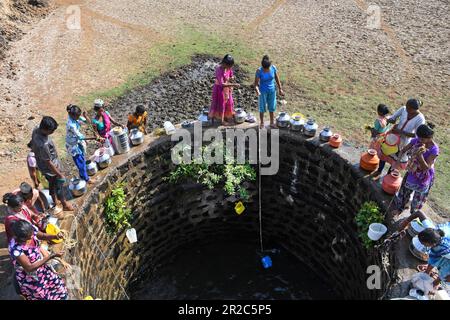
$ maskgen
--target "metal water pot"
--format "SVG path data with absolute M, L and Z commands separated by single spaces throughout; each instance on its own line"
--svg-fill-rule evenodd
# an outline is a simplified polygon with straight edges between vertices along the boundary
M 419 241 L 418 236 L 415 236 L 412 240 L 410 244 L 409 249 L 412 255 L 421 260 L 425 262 L 428 261 L 428 257 L 429 249 L 426 247 Z
M 316 134 L 318 127 L 317 123 L 312 119 L 309 119 L 305 125 L 304 128 L 304 132 L 303 130 L 304 135 L 310 137 L 314 137 Z
M 95 175 L 98 171 L 97 163 L 94 161 L 89 160 L 87 161 L 86 162 L 86 166 L 88 175 L 91 176 Z
M 70 180 L 69 189 L 74 197 L 78 197 L 84 195 L 82 194 L 86 193 L 87 189 L 86 181 L 76 178 L 74 178 Z
M 204 108 L 201 113 L 198 119 L 201 123 L 203 127 L 207 127 L 211 125 L 211 120 L 209 118 L 209 110 L 206 108 Z
M 304 127 L 305 122 L 303 118 L 300 116 L 296 116 L 290 121 L 291 125 L 291 130 L 294 131 L 302 131 Z
M 109 154 L 106 150 L 105 148 L 99 148 L 94 154 L 95 158 L 99 168 L 101 169 L 105 169 L 106 168 L 111 164 L 112 160 Z
M 136 129 L 132 129 L 130 133 L 130 138 L 131 142 L 134 146 L 142 144 L 144 141 L 144 135 L 140 130 L 135 128 Z
M 286 112 L 280 112 L 277 118 L 276 119 L 277 126 L 280 128 L 287 128 L 289 127 L 291 118 L 290 117 Z
M 247 114 L 243 109 L 239 108 L 236 111 L 234 118 L 235 118 L 235 122 L 238 124 L 244 123 L 246 119 L 247 115 Z
M 333 134 L 329 127 L 325 127 L 321 132 L 319 136 L 320 141 L 324 142 L 328 142 Z
M 130 146 L 128 138 L 128 131 L 127 129 L 123 129 L 120 127 L 116 127 L 111 131 L 111 135 L 113 143 L 114 148 L 117 154 L 121 154 L 129 152 L 130 148 Z

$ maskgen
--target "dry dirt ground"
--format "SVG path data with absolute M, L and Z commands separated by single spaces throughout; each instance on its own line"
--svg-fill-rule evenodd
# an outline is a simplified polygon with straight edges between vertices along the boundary
M 450 5 L 448 0 L 378 0 L 369 2 L 365 0 L 244 0 L 240 1 L 216 0 L 169 0 L 165 1 L 143 0 L 128 1 L 118 0 L 56 0 L 51 2 L 52 12 L 40 22 L 21 13 L 14 26 L 17 33 L 24 32 L 20 40 L 8 43 L 11 47 L 1 62 L 0 83 L 0 195 L 10 190 L 28 177 L 25 161 L 27 143 L 32 129 L 43 114 L 52 115 L 63 123 L 66 105 L 80 97 L 96 91 L 109 89 L 125 83 L 129 76 L 141 72 L 152 62 L 149 50 L 157 44 L 175 39 L 185 25 L 225 38 L 232 38 L 269 53 L 283 68 L 283 78 L 291 89 L 289 100 L 307 101 L 304 97 L 310 89 L 297 83 L 303 72 L 313 78 L 311 84 L 317 83 L 330 72 L 339 78 L 371 87 L 370 95 L 376 87 L 388 93 L 392 106 L 398 106 L 410 96 L 419 96 L 427 102 L 427 115 L 440 126 L 446 138 L 450 132 L 448 124 L 450 117 L 450 31 L 449 20 Z M 369 16 L 366 11 L 369 4 L 377 4 L 381 11 L 380 28 L 372 29 L 366 27 Z M 81 15 L 81 29 L 70 29 L 68 24 L 78 9 Z M 336 85 L 327 92 L 328 96 L 353 93 L 344 86 Z M 0 8 L 0 21 L 10 13 Z M 15 1 L 7 0 L 2 2 L 4 8 Z M 442 159 L 449 166 L 449 157 Z M 40 16 L 47 12 L 41 11 L 34 16 Z M 321 105 L 328 105 L 324 98 Z

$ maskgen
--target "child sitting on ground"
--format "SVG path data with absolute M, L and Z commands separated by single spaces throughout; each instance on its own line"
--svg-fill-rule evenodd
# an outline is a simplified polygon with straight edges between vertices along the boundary
M 140 105 L 139 104 L 136 108 L 135 112 L 133 114 L 129 114 L 128 119 L 127 127 L 129 132 L 130 131 L 135 128 L 139 129 L 142 133 L 147 134 L 147 121 L 148 115 L 146 111 L 145 110 L 144 106 Z
M 387 106 L 383 104 L 379 104 L 377 108 L 377 112 L 378 116 L 374 123 L 374 127 L 368 127 L 371 131 L 371 139 L 370 148 L 372 149 L 376 149 L 378 143 L 381 136 L 388 131 L 389 128 L 387 120 L 388 120 L 387 116 L 390 112 L 388 107 Z

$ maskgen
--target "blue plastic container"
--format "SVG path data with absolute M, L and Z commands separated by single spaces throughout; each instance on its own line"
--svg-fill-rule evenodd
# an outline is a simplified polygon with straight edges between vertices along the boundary
M 271 266 L 272 268 L 272 261 L 270 257 L 268 256 L 266 256 L 261 259 L 263 267 L 266 269 L 270 268 Z

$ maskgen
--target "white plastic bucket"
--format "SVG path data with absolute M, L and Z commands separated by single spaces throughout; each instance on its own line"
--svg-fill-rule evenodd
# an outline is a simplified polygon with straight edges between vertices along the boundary
M 165 122 L 164 123 L 164 128 L 166 132 L 167 135 L 171 135 L 171 134 L 175 133 L 176 129 L 174 125 L 171 122 L 167 121 Z
M 378 223 L 372 223 L 369 227 L 368 236 L 371 240 L 376 241 L 377 241 L 387 232 L 387 228 L 385 225 Z
M 126 230 L 126 235 L 128 239 L 131 242 L 129 243 L 133 243 L 137 242 L 137 234 L 135 229 L 133 228 Z

